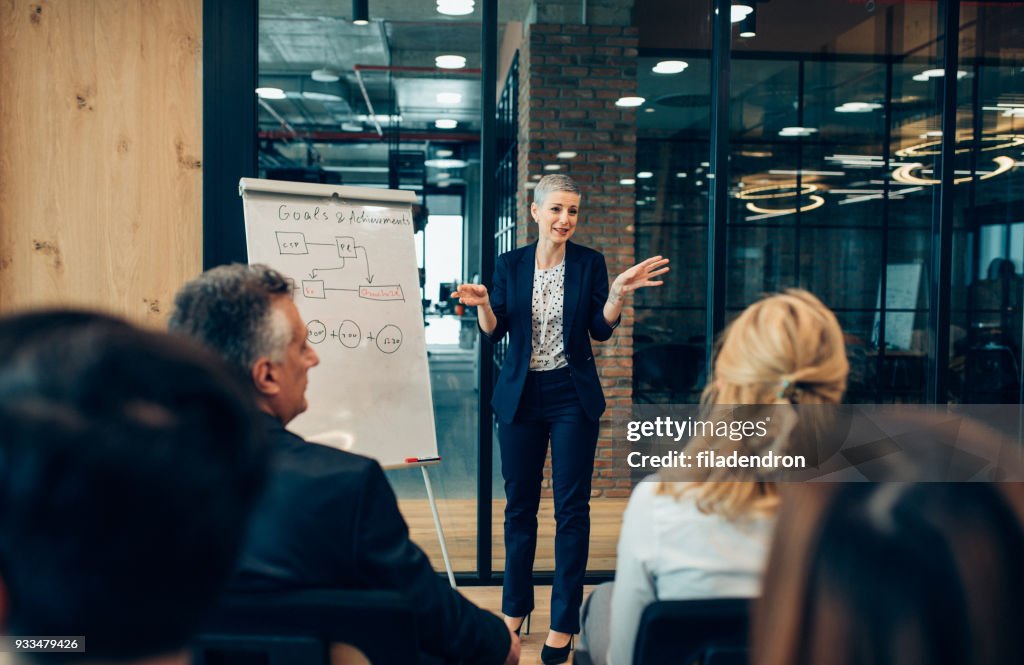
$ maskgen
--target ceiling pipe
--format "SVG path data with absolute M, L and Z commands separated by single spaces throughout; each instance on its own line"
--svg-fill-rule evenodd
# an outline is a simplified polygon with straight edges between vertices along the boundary
M 379 137 L 383 137 L 382 129 L 376 118 L 376 114 L 361 75 L 361 71 L 415 72 L 424 73 L 441 73 L 449 75 L 454 71 L 464 74 L 479 74 L 481 69 L 468 69 L 450 70 L 433 67 L 374 65 L 355 64 L 353 68 L 359 87 L 368 110 L 368 114 L 372 120 Z

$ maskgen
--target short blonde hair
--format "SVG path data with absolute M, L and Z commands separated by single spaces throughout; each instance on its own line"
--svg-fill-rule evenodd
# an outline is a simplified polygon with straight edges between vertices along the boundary
M 543 204 L 549 194 L 558 191 L 562 191 L 567 192 L 581 196 L 581 191 L 578 185 L 573 179 L 566 175 L 553 174 L 544 176 L 537 184 L 534 190 L 533 202 L 538 205 Z
M 842 330 L 835 316 L 818 298 L 804 290 L 792 289 L 763 299 L 746 308 L 726 329 L 720 339 L 713 366 L 712 379 L 704 390 L 701 401 L 705 406 L 755 404 L 839 404 L 845 391 L 849 369 Z M 774 482 L 758 479 L 755 469 L 715 469 L 701 482 L 685 484 L 671 481 L 671 473 L 665 473 L 655 492 L 680 497 L 685 493 L 694 496 L 701 511 L 734 519 L 753 513 L 773 512 L 777 504 L 777 490 Z M 690 446 L 713 449 L 724 454 L 737 450 L 742 453 L 752 452 L 749 446 L 758 440 L 732 441 L 727 437 L 712 437 L 691 440 Z M 772 443 L 785 449 L 792 439 Z

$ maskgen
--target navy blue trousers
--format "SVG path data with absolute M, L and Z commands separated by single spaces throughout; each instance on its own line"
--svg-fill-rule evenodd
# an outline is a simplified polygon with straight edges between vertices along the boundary
M 579 633 L 579 613 L 589 549 L 591 481 L 599 423 L 588 418 L 583 410 L 567 367 L 547 372 L 529 372 L 515 418 L 511 424 L 499 423 L 499 439 L 506 500 L 504 531 L 506 553 L 502 611 L 507 616 L 524 616 L 534 609 L 532 573 L 537 541 L 537 519 L 543 470 L 549 439 L 551 444 L 552 482 L 556 524 L 555 549 L 555 568 L 551 600 L 551 630 L 568 633 Z

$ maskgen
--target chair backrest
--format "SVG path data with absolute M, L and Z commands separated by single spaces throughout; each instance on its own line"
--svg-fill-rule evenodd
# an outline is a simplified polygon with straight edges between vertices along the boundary
M 634 649 L 633 665 L 688 665 L 696 661 L 709 665 L 713 662 L 722 665 L 732 665 L 746 662 L 751 599 L 659 600 L 647 606 L 641 618 Z
M 330 645 L 338 643 L 347 644 L 359 649 L 371 663 L 418 663 L 417 630 L 415 616 L 406 598 L 397 592 L 336 590 L 332 589 L 234 594 L 225 595 L 192 645 L 194 665 L 322 665 L 328 662 Z

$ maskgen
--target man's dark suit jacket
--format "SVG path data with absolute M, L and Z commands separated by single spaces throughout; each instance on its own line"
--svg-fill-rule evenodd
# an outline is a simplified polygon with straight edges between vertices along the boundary
M 238 572 L 230 587 L 242 591 L 314 588 L 387 589 L 405 593 L 417 614 L 420 641 L 423 651 L 445 662 L 503 664 L 510 648 L 510 634 L 498 617 L 472 604 L 435 573 L 425 553 L 411 541 L 392 489 L 377 461 L 306 441 L 286 430 L 276 418 L 264 416 L 273 456 L 270 484 L 254 515 Z
M 568 241 L 566 248 L 563 311 L 563 341 L 572 380 L 584 411 L 590 419 L 598 421 L 606 405 L 589 340 L 606 341 L 613 333 L 613 327 L 604 318 L 603 309 L 609 290 L 607 267 L 603 255 L 594 250 Z M 503 254 L 498 257 L 489 297 L 497 322 L 496 328 L 487 337 L 494 343 L 509 333 L 509 346 L 493 393 L 492 408 L 502 422 L 511 423 L 518 408 L 532 353 L 532 297 L 537 247 L 535 243 Z

